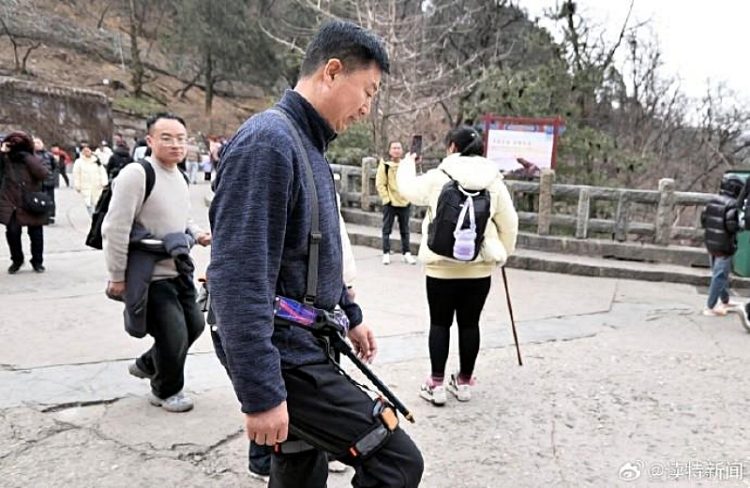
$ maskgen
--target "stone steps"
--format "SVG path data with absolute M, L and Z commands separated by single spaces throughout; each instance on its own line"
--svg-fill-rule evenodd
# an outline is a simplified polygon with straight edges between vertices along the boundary
M 519 247 L 507 263 L 509 267 L 527 270 L 550 272 L 589 276 L 650 281 L 679 283 L 700 286 L 709 286 L 711 278 L 709 268 L 669 262 L 656 262 L 628 259 L 628 255 L 642 259 L 656 256 L 664 250 L 654 246 L 631 244 L 632 249 L 629 253 L 620 251 L 621 256 L 613 255 L 604 257 L 584 252 L 581 247 L 571 244 L 566 248 L 572 252 L 556 252 L 547 250 L 529 249 L 527 245 L 539 245 L 537 237 L 525 234 L 519 237 Z M 381 248 L 381 227 L 351 223 L 347 223 L 347 228 L 352 244 L 376 248 Z M 707 266 L 707 254 L 699 248 L 679 248 L 674 251 L 683 255 L 681 259 L 672 259 L 684 262 L 703 262 Z M 750 288 L 750 278 L 732 276 L 732 288 Z M 410 246 L 412 254 L 417 254 L 421 235 L 412 232 Z M 398 232 L 395 228 L 391 236 L 391 249 L 399 250 L 401 243 Z M 549 249 L 566 249 L 560 242 L 546 241 Z M 345 211 L 345 218 L 350 214 Z M 575 241 L 570 239 L 564 242 Z

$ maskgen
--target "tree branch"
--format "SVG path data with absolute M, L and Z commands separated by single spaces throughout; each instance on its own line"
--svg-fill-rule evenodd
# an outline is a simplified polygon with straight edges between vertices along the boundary
M 21 68 L 21 73 L 25 74 L 29 74 L 26 67 L 28 59 L 32 51 L 37 49 L 42 46 L 42 42 L 38 42 L 28 47 L 22 59 Z

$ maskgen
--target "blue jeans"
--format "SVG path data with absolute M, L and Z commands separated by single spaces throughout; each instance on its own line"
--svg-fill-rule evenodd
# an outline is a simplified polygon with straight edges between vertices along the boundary
M 729 297 L 728 291 L 729 287 L 729 279 L 731 270 L 732 256 L 710 256 L 710 261 L 712 272 L 712 277 L 709 289 L 709 294 L 707 304 L 708 309 L 713 309 L 720 298 L 723 303 L 729 303 Z

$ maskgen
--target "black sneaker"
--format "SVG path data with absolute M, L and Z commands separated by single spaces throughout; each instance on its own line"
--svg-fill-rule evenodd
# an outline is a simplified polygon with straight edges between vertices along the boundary
M 43 273 L 47 270 L 46 269 L 42 264 L 33 264 L 32 266 L 34 271 L 38 273 Z
M 11 265 L 7 270 L 9 274 L 14 274 L 20 269 L 23 264 L 23 262 L 15 262 L 11 264 Z

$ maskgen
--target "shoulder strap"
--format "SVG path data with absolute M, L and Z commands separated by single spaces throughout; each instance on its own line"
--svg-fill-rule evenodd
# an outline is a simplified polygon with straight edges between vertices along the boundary
M 180 173 L 188 186 L 189 188 L 190 184 L 189 176 L 186 174 L 187 173 L 178 167 L 177 169 Z
M 143 202 L 147 200 L 152 192 L 155 185 L 155 181 L 156 175 L 152 165 L 145 159 L 142 159 L 137 162 L 143 167 L 146 177 L 146 185 L 145 194 Z M 178 170 L 187 184 L 189 185 L 189 177 L 183 171 L 178 168 Z
M 468 197 L 471 196 L 476 196 L 480 194 L 485 189 L 475 190 L 467 190 L 445 170 L 441 168 L 440 170 L 453 182 L 454 182 L 461 193 Z
M 301 139 L 299 132 L 296 126 L 288 116 L 282 111 L 272 107 L 269 111 L 279 115 L 289 128 L 297 146 L 305 165 L 307 183 L 311 192 L 311 228 L 309 237 L 307 282 L 304 302 L 311 305 L 314 304 L 317 292 L 319 261 L 319 250 L 322 237 L 320 230 L 319 217 L 319 206 L 316 186 L 310 161 Z
M 156 179 L 155 171 L 152 166 L 146 159 L 141 159 L 137 161 L 143 168 L 145 172 L 146 185 L 145 189 L 145 193 L 143 202 L 144 204 L 152 192 L 155 185 L 155 177 Z

